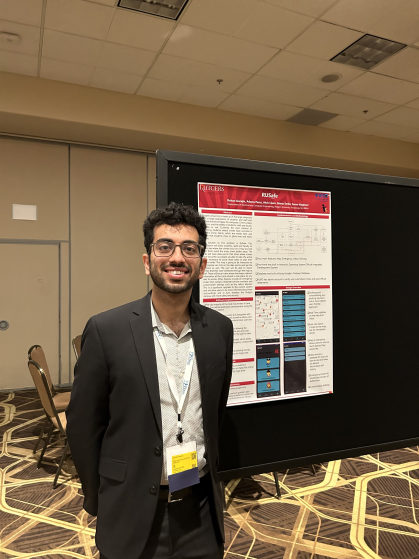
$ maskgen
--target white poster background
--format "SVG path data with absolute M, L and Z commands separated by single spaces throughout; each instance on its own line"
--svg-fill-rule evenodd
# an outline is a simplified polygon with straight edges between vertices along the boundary
M 208 264 L 204 277 L 200 284 L 200 302 L 226 315 L 234 322 L 233 374 L 228 405 L 236 405 L 331 393 L 333 389 L 332 335 L 331 217 L 329 192 L 300 191 L 246 186 L 198 183 L 198 205 L 207 222 L 208 234 L 207 258 Z

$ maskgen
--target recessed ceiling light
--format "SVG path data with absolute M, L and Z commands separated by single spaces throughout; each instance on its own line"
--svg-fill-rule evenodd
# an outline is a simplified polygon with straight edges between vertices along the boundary
M 317 126 L 322 123 L 326 122 L 337 116 L 337 114 L 328 112 L 311 109 L 304 109 L 286 121 L 299 124 L 303 124 L 313 126 Z
M 3 43 L 19 43 L 20 41 L 20 36 L 17 34 L 4 31 L 0 32 L 0 41 Z
M 125 8 L 149 14 L 176 20 L 189 0 L 118 0 L 118 7 Z
M 322 82 L 326 83 L 330 83 L 334 82 L 338 80 L 342 77 L 341 74 L 333 73 L 334 74 L 329 74 L 322 77 L 321 80 Z
M 330 60 L 335 62 L 358 67 L 368 70 L 389 57 L 406 47 L 406 44 L 399 43 L 371 35 L 366 34 Z

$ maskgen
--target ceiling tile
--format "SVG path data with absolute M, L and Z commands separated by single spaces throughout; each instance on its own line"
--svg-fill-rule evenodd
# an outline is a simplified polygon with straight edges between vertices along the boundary
M 40 27 L 42 11 L 43 0 L 0 0 L 0 18 L 3 20 L 12 21 L 24 24 Z
M 184 25 L 179 24 L 164 48 L 163 53 L 196 60 L 213 64 L 224 67 L 252 73 L 256 72 L 276 53 L 277 49 L 262 45 L 258 45 L 244 40 Z
M 157 53 L 150 51 L 113 43 L 105 42 L 97 64 L 97 65 L 102 68 L 139 75 L 144 75 L 152 63 Z
M 415 143 L 419 143 L 419 134 L 417 131 L 415 134 L 411 135 L 408 136 L 403 138 L 403 141 L 411 142 Z
M 110 7 L 82 0 L 48 0 L 45 19 L 45 28 L 56 30 L 83 36 L 104 40 L 109 29 L 115 10 Z
M 18 43 L 0 42 L 0 50 L 2 50 L 35 56 L 38 56 L 40 35 L 40 28 L 7 21 L 0 21 L 0 32 L 6 32 L 20 35 L 20 42 Z
M 394 125 L 381 122 L 373 121 L 367 121 L 355 127 L 350 130 L 353 132 L 365 134 L 396 139 L 400 139 L 409 135 L 414 132 L 414 129 Z
M 407 104 L 406 106 L 412 108 L 419 109 L 419 99 L 418 99 L 416 100 L 415 100 Z
M 309 106 L 327 95 L 327 91 L 309 86 L 287 82 L 275 79 L 257 75 L 252 78 L 237 91 L 236 94 L 265 100 L 304 108 Z
M 353 96 L 340 93 L 332 93 L 325 98 L 313 104 L 310 108 L 332 112 L 339 114 L 361 118 L 368 120 L 376 117 L 397 107 L 395 105 Z
M 336 2 L 336 0 L 298 0 L 298 2 L 295 0 L 262 0 L 267 3 L 303 14 L 315 17 L 319 16 L 327 10 L 330 6 Z
M 402 105 L 419 97 L 419 84 L 415 84 L 382 75 L 367 72 L 350 83 L 341 88 L 340 92 L 390 103 L 393 103 Z
M 372 34 L 391 40 L 409 44 L 419 40 L 419 0 L 410 0 L 407 2 L 402 2 L 402 6 L 397 2 L 397 10 L 390 15 L 371 25 L 369 29 Z
M 94 67 L 43 58 L 41 64 L 40 77 L 66 82 L 74 83 L 88 86 Z
M 377 118 L 376 120 L 379 121 L 397 125 L 410 127 L 415 128 L 419 128 L 419 110 L 411 108 L 405 106 L 403 107 L 398 107 L 391 111 Z
M 138 95 L 173 101 L 178 101 L 182 94 L 188 89 L 189 85 L 169 81 L 153 79 L 154 78 L 146 78 L 142 84 L 138 92 Z
M 95 66 L 98 60 L 104 42 L 98 40 L 45 29 L 42 50 L 42 56 L 50 59 L 61 60 L 81 64 Z
M 297 83 L 318 87 L 329 90 L 335 90 L 363 74 L 363 71 L 356 68 L 305 56 L 287 51 L 281 51 L 258 73 L 262 75 Z M 326 83 L 322 82 L 322 77 L 331 74 L 338 74 L 342 77 L 334 82 Z
M 117 9 L 107 37 L 107 41 L 122 44 L 156 52 L 160 49 L 176 23 L 167 19 L 155 17 L 130 10 Z
M 278 120 L 287 120 L 301 111 L 301 108 L 283 104 L 270 102 L 248 97 L 236 95 L 232 95 L 218 107 L 220 109 L 245 114 Z
M 411 79 L 415 76 L 419 75 L 419 49 L 407 47 L 371 69 L 372 72 L 389 76 L 402 79 Z
M 332 129 L 346 131 L 364 122 L 364 119 L 355 117 L 342 115 L 339 115 L 326 122 L 319 125 L 319 126 Z
M 179 102 L 196 105 L 208 107 L 216 107 L 230 95 L 228 93 L 211 89 L 206 89 L 192 86 L 187 89 L 179 98 Z
M 233 35 L 260 6 L 259 1 L 255 0 L 193 0 L 182 15 L 180 21 L 185 24 L 228 35 Z
M 287 47 L 287 50 L 326 60 L 329 60 L 361 37 L 362 33 L 320 21 L 318 21 L 313 24 L 299 37 Z
M 214 89 L 231 93 L 233 92 L 248 79 L 250 78 L 252 74 L 226 68 L 192 60 L 161 54 L 149 72 L 148 76 L 153 78 L 174 81 L 200 87 Z M 223 80 L 219 84 L 217 80 Z
M 141 81 L 142 77 L 137 75 L 101 68 L 96 68 L 94 71 L 90 81 L 90 86 L 110 90 L 128 93 L 135 93 Z
M 112 7 L 116 6 L 118 2 L 118 0 L 83 0 L 85 1 Z
M 38 67 L 38 57 L 22 54 L 11 52 L 4 51 L 0 51 L 0 71 L 24 74 L 32 76 L 36 76 Z
M 322 20 L 365 32 L 370 32 L 373 25 L 392 14 L 403 7 L 409 1 L 407 0 L 380 0 L 341 0 L 322 16 Z
M 314 20 L 310 17 L 292 12 L 267 4 L 261 4 L 259 10 L 254 13 L 235 35 L 236 37 L 262 44 L 278 48 L 284 48 L 307 28 Z

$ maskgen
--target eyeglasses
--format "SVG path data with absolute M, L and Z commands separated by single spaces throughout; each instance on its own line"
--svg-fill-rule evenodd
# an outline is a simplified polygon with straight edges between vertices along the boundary
M 176 246 L 179 246 L 183 255 L 187 258 L 198 258 L 202 255 L 204 247 L 196 242 L 190 241 L 186 241 L 180 244 L 175 244 L 173 241 L 159 240 L 149 246 L 153 247 L 153 251 L 156 257 L 166 257 L 170 256 L 174 253 Z

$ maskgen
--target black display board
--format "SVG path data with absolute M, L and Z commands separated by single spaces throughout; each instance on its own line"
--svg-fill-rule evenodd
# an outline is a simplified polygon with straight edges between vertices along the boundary
M 334 394 L 231 407 L 227 408 L 220 441 L 220 479 L 224 480 L 293 467 L 415 445 L 419 444 L 419 257 L 419 180 L 271 163 L 159 151 L 157 155 L 157 205 L 162 206 L 174 201 L 197 207 L 197 183 L 201 182 L 297 189 L 331 191 L 332 232 L 334 385 Z M 196 286 L 193 295 L 199 300 Z

